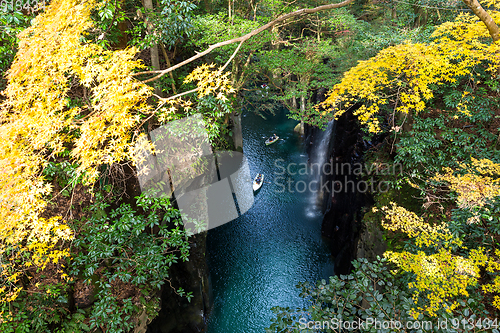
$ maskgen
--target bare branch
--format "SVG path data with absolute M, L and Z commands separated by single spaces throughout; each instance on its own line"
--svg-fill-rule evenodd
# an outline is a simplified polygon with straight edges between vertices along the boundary
M 224 70 L 236 55 L 238 52 L 243 43 L 243 40 L 238 46 L 231 56 L 222 68 L 220 70 L 221 75 Z
M 198 91 L 200 88 L 198 87 L 194 89 L 181 93 L 178 94 L 167 98 L 161 99 L 165 101 L 166 101 L 178 98 L 179 97 Z
M 344 0 L 343 2 L 319 6 L 314 8 L 308 8 L 302 9 L 283 15 L 260 27 L 242 36 L 221 42 L 209 46 L 205 51 L 197 53 L 197 54 L 190 58 L 164 70 L 148 71 L 136 73 L 133 75 L 159 74 L 142 82 L 146 83 L 157 80 L 164 75 L 212 52 L 215 49 L 238 42 L 242 43 L 254 36 L 257 35 L 273 26 L 290 18 L 298 16 L 302 16 L 326 10 L 343 7 L 353 2 L 355 0 Z

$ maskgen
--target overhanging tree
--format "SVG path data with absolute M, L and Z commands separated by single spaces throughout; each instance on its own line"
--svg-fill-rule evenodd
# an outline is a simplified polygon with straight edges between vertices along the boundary
M 164 70 L 136 73 L 145 66 L 136 59 L 138 49 L 111 50 L 92 42 L 88 31 L 96 31 L 91 15 L 101 5 L 96 1 L 54 0 L 45 11 L 34 20 L 32 26 L 20 34 L 19 50 L 7 75 L 8 82 L 0 109 L 2 122 L 0 128 L 0 169 L 2 173 L 0 184 L 2 195 L 0 202 L 0 255 L 2 262 L 0 294 L 3 306 L 7 310 L 3 320 L 14 320 L 11 305 L 28 286 L 32 268 L 42 270 L 51 265 L 59 265 L 61 281 L 68 277 L 63 262 L 69 255 L 68 246 L 75 236 L 67 222 L 60 216 L 45 216 L 48 200 L 53 190 L 43 174 L 44 169 L 53 161 L 70 160 L 76 165 L 72 182 L 83 180 L 84 184 L 92 185 L 99 179 L 101 167 L 134 160 L 138 148 L 153 149 L 151 143 L 144 139 L 143 125 L 151 118 L 161 124 L 180 117 L 194 107 L 190 102 L 179 97 L 197 91 L 199 97 L 210 96 L 223 102 L 233 91 L 228 74 L 223 72 L 245 41 L 277 24 L 292 18 L 348 5 L 354 0 L 307 9 L 302 9 L 281 16 L 243 36 L 219 43 L 181 63 Z M 207 65 L 198 66 L 186 79 L 196 81 L 196 88 L 160 100 L 160 105 L 151 104 L 152 88 L 146 84 L 209 53 L 216 48 L 234 43 L 240 43 L 225 65 L 220 70 Z M 145 74 L 157 74 L 153 78 L 140 81 L 135 78 Z M 82 92 L 83 98 L 75 104 L 74 91 Z

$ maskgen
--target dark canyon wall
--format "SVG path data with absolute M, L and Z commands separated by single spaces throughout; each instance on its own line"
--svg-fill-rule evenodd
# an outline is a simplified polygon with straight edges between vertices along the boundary
M 328 183 L 328 190 L 322 193 L 323 206 L 325 211 L 322 227 L 322 235 L 330 240 L 331 251 L 335 261 L 335 268 L 336 274 L 348 274 L 352 269 L 351 261 L 357 258 L 359 238 L 367 239 L 367 235 L 362 235 L 362 219 L 365 212 L 372 203 L 371 195 L 364 190 L 364 184 L 359 184 L 362 179 L 352 171 L 364 162 L 364 153 L 374 144 L 363 139 L 363 134 L 354 115 L 348 112 L 343 115 L 336 121 L 334 130 L 329 147 L 329 153 L 324 170 L 325 174 L 322 181 Z M 316 145 L 320 130 L 307 125 L 304 137 L 309 155 Z
M 170 275 L 171 277 L 170 283 L 176 288 L 182 287 L 187 292 L 193 292 L 193 297 L 189 303 L 185 297 L 178 296 L 168 282 L 163 287 L 161 293 L 161 309 L 159 314 L 148 327 L 148 333 L 187 333 L 202 332 L 205 327 L 210 304 L 209 295 L 209 288 L 208 269 L 205 258 L 207 232 L 195 235 L 191 240 L 192 242 L 188 262 L 180 262 L 172 266 Z

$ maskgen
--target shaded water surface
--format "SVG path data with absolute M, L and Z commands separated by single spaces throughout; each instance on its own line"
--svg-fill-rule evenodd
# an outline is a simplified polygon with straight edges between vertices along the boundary
M 322 216 L 315 204 L 315 194 L 302 189 L 315 177 L 304 170 L 308 160 L 300 138 L 292 131 L 297 122 L 287 118 L 284 111 L 280 111 L 276 116 L 268 116 L 266 120 L 248 111 L 242 115 L 244 153 L 248 159 L 252 177 L 259 172 L 264 174 L 266 182 L 255 195 L 255 203 L 246 213 L 235 220 L 209 231 L 207 245 L 207 253 L 214 300 L 212 312 L 208 325 L 208 333 L 239 333 L 264 332 L 264 328 L 269 327 L 272 315 L 271 306 L 284 306 L 295 307 L 304 305 L 296 285 L 303 281 L 315 281 L 333 275 L 333 265 L 328 246 L 320 234 Z M 264 145 L 265 139 L 275 133 L 283 139 L 269 146 Z M 284 173 L 283 168 L 290 169 Z

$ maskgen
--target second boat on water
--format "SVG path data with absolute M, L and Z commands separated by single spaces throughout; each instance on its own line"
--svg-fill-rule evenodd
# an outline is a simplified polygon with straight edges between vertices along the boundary
M 279 140 L 279 135 L 278 137 L 275 133 L 274 135 L 267 139 L 265 142 L 266 145 L 269 145 Z

